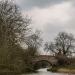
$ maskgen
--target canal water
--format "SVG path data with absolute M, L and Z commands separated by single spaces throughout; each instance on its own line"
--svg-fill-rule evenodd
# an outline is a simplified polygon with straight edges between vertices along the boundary
M 21 74 L 24 75 L 68 75 L 70 74 L 60 73 L 55 73 L 49 72 L 48 73 L 47 68 L 43 68 L 45 69 L 39 69 L 37 73 L 25 74 Z

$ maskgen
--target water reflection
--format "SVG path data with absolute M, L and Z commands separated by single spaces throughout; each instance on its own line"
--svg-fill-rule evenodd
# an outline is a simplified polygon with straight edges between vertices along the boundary
M 43 69 L 39 69 L 37 73 L 27 74 L 21 74 L 24 75 L 68 75 L 68 74 L 56 73 L 49 72 L 48 73 L 47 68 Z

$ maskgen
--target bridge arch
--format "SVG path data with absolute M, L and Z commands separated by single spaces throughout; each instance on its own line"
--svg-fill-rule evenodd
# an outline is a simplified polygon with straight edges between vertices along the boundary
M 52 67 L 53 66 L 51 62 L 47 60 L 38 60 L 40 61 L 36 61 L 33 66 L 34 66 L 34 69 L 45 68 Z
M 52 67 L 52 66 L 54 66 L 58 64 L 58 60 L 56 59 L 56 57 L 53 56 L 50 56 L 50 55 L 39 55 L 39 56 L 37 56 L 32 59 L 32 64 L 33 64 L 34 70 L 37 67 L 39 68 L 39 65 L 42 68 L 44 64 L 46 68 L 48 64 L 48 66 Z M 40 64 L 41 64 L 41 65 Z M 46 64 L 46 65 L 45 64 Z

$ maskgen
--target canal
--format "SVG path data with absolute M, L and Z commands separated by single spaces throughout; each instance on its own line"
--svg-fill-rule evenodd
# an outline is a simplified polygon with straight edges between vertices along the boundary
M 49 72 L 48 73 L 47 68 L 43 68 L 45 69 L 39 69 L 37 73 L 25 74 L 21 74 L 24 75 L 68 75 L 70 74 L 60 73 L 55 73 Z

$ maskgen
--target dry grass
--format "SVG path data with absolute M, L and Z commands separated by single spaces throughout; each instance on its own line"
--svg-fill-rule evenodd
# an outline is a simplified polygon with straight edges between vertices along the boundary
M 71 69 L 61 68 L 57 70 L 59 71 L 57 72 L 68 73 L 75 73 L 75 69 Z

